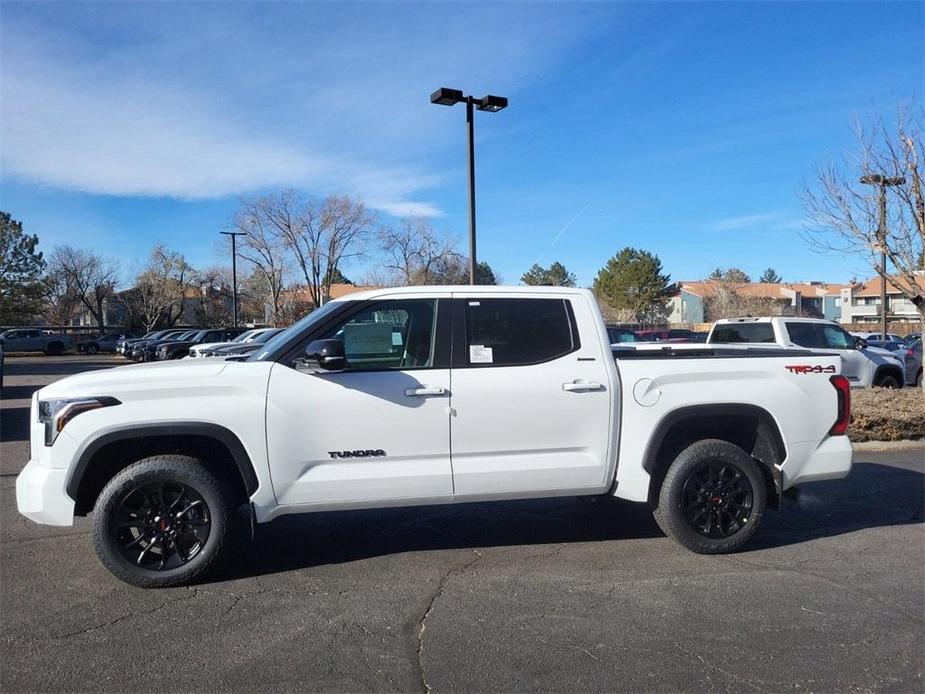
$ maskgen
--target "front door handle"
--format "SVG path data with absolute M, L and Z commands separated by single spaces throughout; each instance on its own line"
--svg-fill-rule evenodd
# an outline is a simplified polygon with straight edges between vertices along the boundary
M 443 387 L 421 387 L 419 388 L 406 388 L 404 391 L 404 395 L 409 397 L 426 396 L 438 396 L 447 394 L 447 389 Z
M 569 382 L 561 384 L 564 391 L 575 392 L 592 391 L 603 390 L 603 384 L 596 382 L 579 382 Z

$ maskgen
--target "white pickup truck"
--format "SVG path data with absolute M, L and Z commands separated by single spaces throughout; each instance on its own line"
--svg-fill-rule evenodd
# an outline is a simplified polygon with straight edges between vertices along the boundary
M 885 349 L 869 346 L 864 339 L 853 336 L 835 322 L 823 319 L 795 317 L 750 317 L 717 320 L 707 338 L 707 343 L 745 347 L 768 348 L 778 347 L 782 349 L 806 351 L 839 355 L 841 362 L 841 374 L 845 376 L 853 387 L 878 387 L 901 388 L 906 380 L 904 360 Z
M 40 524 L 71 525 L 75 516 L 94 512 L 92 539 L 100 559 L 116 577 L 140 586 L 173 586 L 197 579 L 212 566 L 230 540 L 230 520 L 236 507 L 247 503 L 257 524 L 290 513 L 572 495 L 610 495 L 651 505 L 661 529 L 685 547 L 704 554 L 736 550 L 754 534 L 767 507 L 776 507 L 782 493 L 805 481 L 844 477 L 851 468 L 852 448 L 847 436 L 850 391 L 837 356 L 775 350 L 766 352 L 691 345 L 630 347 L 613 351 L 593 294 L 586 290 L 554 287 L 412 287 L 362 292 L 325 304 L 243 361 L 188 360 L 123 367 L 68 377 L 38 391 L 32 400 L 31 459 L 16 481 L 19 512 Z

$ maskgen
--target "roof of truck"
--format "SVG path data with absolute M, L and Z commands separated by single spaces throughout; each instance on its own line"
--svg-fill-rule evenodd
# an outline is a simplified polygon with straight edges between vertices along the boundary
M 342 301 L 365 300 L 388 296 L 405 295 L 413 295 L 442 296 L 457 293 L 469 296 L 500 294 L 545 294 L 568 295 L 584 295 L 588 293 L 589 289 L 558 286 L 536 286 L 450 285 L 432 286 L 424 285 L 422 286 L 405 286 L 384 288 L 361 291 L 348 294 L 331 300 L 338 302 Z

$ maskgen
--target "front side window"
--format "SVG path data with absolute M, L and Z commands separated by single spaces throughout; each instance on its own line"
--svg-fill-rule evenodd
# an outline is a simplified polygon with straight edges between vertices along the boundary
M 353 315 L 349 319 L 325 332 L 320 338 L 343 340 L 348 371 L 367 370 L 430 368 L 433 364 L 435 328 L 437 313 L 435 299 L 411 299 L 377 302 Z
M 854 338 L 843 329 L 836 326 L 825 325 L 822 329 L 823 336 L 827 347 L 834 349 L 850 349 L 854 348 Z
M 795 322 L 788 322 L 786 325 L 791 342 L 797 345 L 808 348 L 824 348 L 817 329 L 817 325 L 813 323 Z
M 480 299 L 467 301 L 467 364 L 475 366 L 508 366 L 534 364 L 553 359 L 569 353 L 578 347 L 574 338 L 566 302 L 560 299 Z

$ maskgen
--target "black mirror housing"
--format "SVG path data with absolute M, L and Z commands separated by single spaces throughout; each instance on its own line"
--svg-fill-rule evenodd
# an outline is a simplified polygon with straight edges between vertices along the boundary
M 346 361 L 343 341 L 335 339 L 313 340 L 306 348 L 304 357 L 296 362 L 297 370 L 315 373 L 326 373 L 342 371 L 346 368 Z
M 868 347 L 868 344 L 865 338 L 859 337 L 855 337 L 855 349 L 859 350 Z

